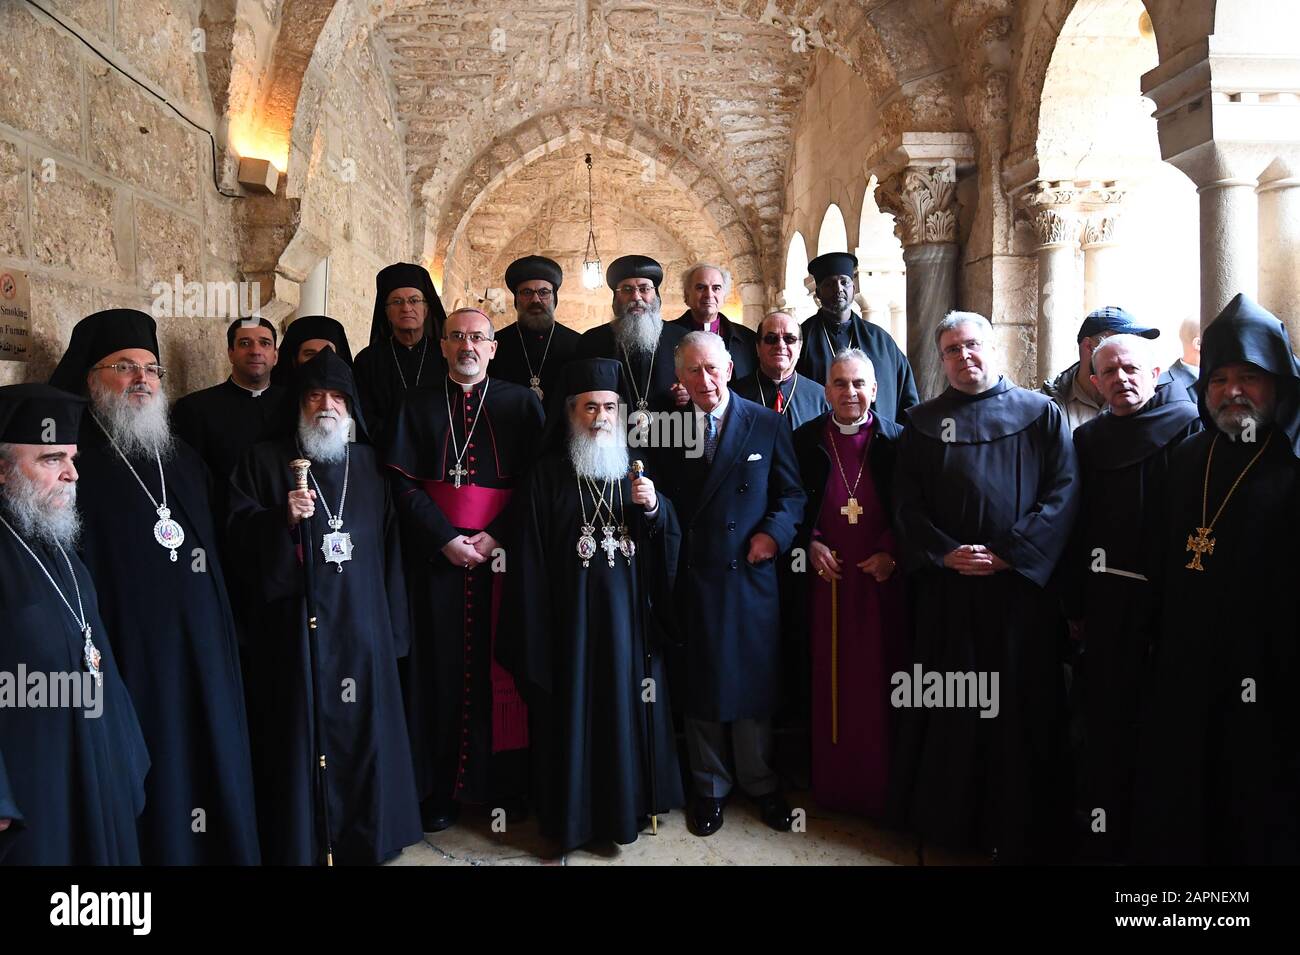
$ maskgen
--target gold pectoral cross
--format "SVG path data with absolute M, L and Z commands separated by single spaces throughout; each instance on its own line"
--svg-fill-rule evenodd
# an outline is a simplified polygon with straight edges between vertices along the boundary
M 855 497 L 849 497 L 847 505 L 840 507 L 840 513 L 848 517 L 848 522 L 853 525 L 857 525 L 859 516 L 865 511 L 858 503 Z
M 1205 554 L 1214 554 L 1215 540 L 1209 536 L 1211 528 L 1203 527 L 1198 527 L 1196 536 L 1188 534 L 1186 550 L 1195 553 L 1192 559 L 1184 568 L 1199 571 L 1204 571 L 1201 558 Z

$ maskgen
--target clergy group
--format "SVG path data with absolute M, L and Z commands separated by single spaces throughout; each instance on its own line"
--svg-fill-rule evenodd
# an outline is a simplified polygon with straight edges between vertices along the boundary
M 855 257 L 831 252 L 808 264 L 820 308 L 804 321 L 778 310 L 752 328 L 721 313 L 732 287 L 726 268 L 701 262 L 680 275 L 685 313 L 662 315 L 663 267 L 647 255 L 624 255 L 607 268 L 611 316 L 581 335 L 556 320 L 564 274 L 551 258 L 528 254 L 505 269 L 516 320 L 500 328 L 476 306 L 445 311 L 424 267 L 398 262 L 379 271 L 369 339 L 355 357 L 342 323 L 326 315 L 233 321 L 227 331 L 228 380 L 190 395 L 174 396 L 154 319 L 127 308 L 93 313 L 77 323 L 49 382 L 0 387 L 0 864 L 379 865 L 430 833 L 484 818 L 511 828 L 534 818 L 552 852 L 629 843 L 672 826 L 710 838 L 737 803 L 783 833 L 812 805 L 911 834 L 921 854 L 945 849 L 1003 863 L 1295 863 L 1300 861 L 1300 759 L 1293 688 L 1300 659 L 1289 591 L 1300 569 L 1300 370 L 1283 321 L 1240 294 L 1207 326 L 1184 324 L 1180 361 L 1159 367 L 1155 326 L 1114 305 L 1081 319 L 1078 362 L 1033 390 L 1011 381 L 990 322 L 975 312 L 951 312 L 931 332 L 947 387 L 923 401 L 905 354 L 858 310 Z M 648 446 L 633 439 L 658 415 L 673 419 L 680 441 Z M 778 735 L 808 760 L 786 758 Z

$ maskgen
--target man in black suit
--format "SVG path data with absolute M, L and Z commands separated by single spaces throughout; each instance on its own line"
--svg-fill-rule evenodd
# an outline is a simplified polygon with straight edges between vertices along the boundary
M 682 294 L 688 310 L 670 323 L 680 327 L 685 331 L 710 331 L 722 338 L 733 364 L 735 380 L 751 375 L 756 368 L 755 333 L 741 323 L 732 321 L 719 310 L 732 288 L 732 276 L 726 268 L 701 261 L 682 273 Z
M 776 557 L 792 545 L 805 501 L 788 425 L 779 415 L 729 392 L 732 365 L 722 339 L 707 332 L 691 332 L 680 342 L 675 357 L 678 378 L 691 398 L 687 424 L 695 441 L 664 455 L 665 486 L 679 513 L 683 536 L 676 595 L 686 653 L 686 733 L 695 797 L 691 818 L 697 835 L 708 836 L 723 825 L 722 805 L 735 782 L 757 802 L 763 821 L 778 831 L 790 830 L 792 818 L 771 765 L 771 718 L 778 705 L 781 686 L 781 639 Z M 728 766 L 725 755 L 729 735 L 735 757 L 734 773 Z

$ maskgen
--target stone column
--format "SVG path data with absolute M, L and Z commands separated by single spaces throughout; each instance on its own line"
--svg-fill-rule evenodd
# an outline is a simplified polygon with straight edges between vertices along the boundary
M 1084 273 L 1083 310 L 1085 314 L 1106 305 L 1121 305 L 1128 286 L 1127 277 L 1128 268 L 1116 236 L 1119 214 L 1117 210 L 1092 211 L 1083 223 L 1082 240 Z
M 933 330 L 946 314 L 957 307 L 957 284 L 959 249 L 956 240 L 956 165 L 951 161 L 945 164 L 906 167 L 901 173 L 882 182 L 877 194 L 879 201 L 896 216 L 895 231 L 902 243 L 906 274 L 907 355 L 923 401 L 943 390 L 945 381 L 939 356 L 933 342 Z
M 1082 297 L 1078 282 L 1076 256 L 1080 238 L 1081 220 L 1072 205 L 1074 193 L 1067 190 L 1041 189 L 1024 200 L 1031 210 L 1039 244 L 1037 248 L 1038 283 L 1037 344 L 1037 379 L 1046 381 L 1077 359 L 1077 329 L 1082 317 Z
M 1259 264 L 1258 247 L 1258 206 L 1255 179 L 1232 177 L 1197 183 L 1200 200 L 1200 256 L 1201 324 L 1203 328 L 1216 317 L 1233 297 L 1240 292 L 1258 299 Z
M 1259 243 L 1259 302 L 1287 324 L 1293 348 L 1300 348 L 1300 176 L 1295 173 L 1300 164 L 1290 165 L 1278 159 L 1263 175 L 1258 187 Z

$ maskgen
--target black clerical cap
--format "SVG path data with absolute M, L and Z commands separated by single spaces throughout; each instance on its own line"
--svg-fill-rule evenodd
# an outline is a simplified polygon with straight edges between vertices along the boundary
M 1157 338 L 1160 334 L 1159 329 L 1141 323 L 1130 313 L 1118 306 L 1105 306 L 1090 312 L 1079 328 L 1077 342 L 1081 342 L 1086 338 L 1109 332 L 1113 334 L 1128 334 L 1151 339 Z
M 657 261 L 647 256 L 633 254 L 620 257 L 611 262 L 606 272 L 607 284 L 611 289 L 615 289 L 626 280 L 643 278 L 651 281 L 657 291 L 663 279 L 663 268 Z
M 347 395 L 350 414 L 356 423 L 358 440 L 365 439 L 366 431 L 351 366 L 333 351 L 326 349 L 295 369 L 293 381 L 294 392 L 300 400 L 307 392 L 315 389 L 339 391 Z M 298 410 L 295 404 L 293 419 L 296 427 Z
M 44 445 L 72 445 L 77 443 L 79 424 L 87 402 L 85 398 L 43 383 L 27 383 L 0 387 L 0 442 L 11 444 Z
M 855 277 L 858 264 L 857 258 L 853 255 L 846 252 L 830 252 L 818 256 L 809 262 L 808 267 L 809 273 L 818 284 L 827 277 L 841 275 Z
M 1216 370 L 1230 364 L 1248 362 L 1278 377 L 1275 419 L 1291 439 L 1293 450 L 1300 456 L 1300 380 L 1300 364 L 1294 356 L 1286 325 L 1270 312 L 1242 293 L 1238 293 L 1201 334 L 1200 375 L 1196 388 L 1202 419 L 1208 428 L 1215 427 L 1206 404 L 1205 385 Z
M 414 263 L 398 262 L 385 267 L 376 274 L 376 293 L 369 342 L 371 346 L 382 343 L 391 336 L 391 328 L 386 311 L 386 301 L 393 291 L 400 288 L 414 288 L 420 291 L 426 302 L 425 333 L 435 340 L 441 337 L 441 330 L 446 318 L 446 313 L 428 271 L 422 266 Z
M 517 292 L 518 286 L 526 281 L 537 280 L 547 281 L 556 294 L 562 282 L 563 274 L 560 265 L 550 258 L 537 255 L 530 255 L 516 259 L 507 267 L 504 278 L 507 286 L 513 294 Z M 559 295 L 555 295 L 556 301 Z
M 328 340 L 333 344 L 337 353 L 351 367 L 353 358 L 344 327 L 335 319 L 322 315 L 302 316 L 293 321 L 285 331 L 276 364 L 271 373 L 271 384 L 289 387 L 293 384 L 296 358 L 304 342 L 314 339 Z
M 561 369 L 559 396 L 567 398 L 593 391 L 607 391 L 621 393 L 622 381 L 622 364 L 617 360 L 601 358 L 571 360 Z
M 149 352 L 157 361 L 160 357 L 155 320 L 146 313 L 132 309 L 113 309 L 94 313 L 84 318 L 73 328 L 68 347 L 51 376 L 50 384 L 65 391 L 77 394 L 86 394 L 86 376 L 89 370 L 106 356 L 125 349 L 141 349 Z

